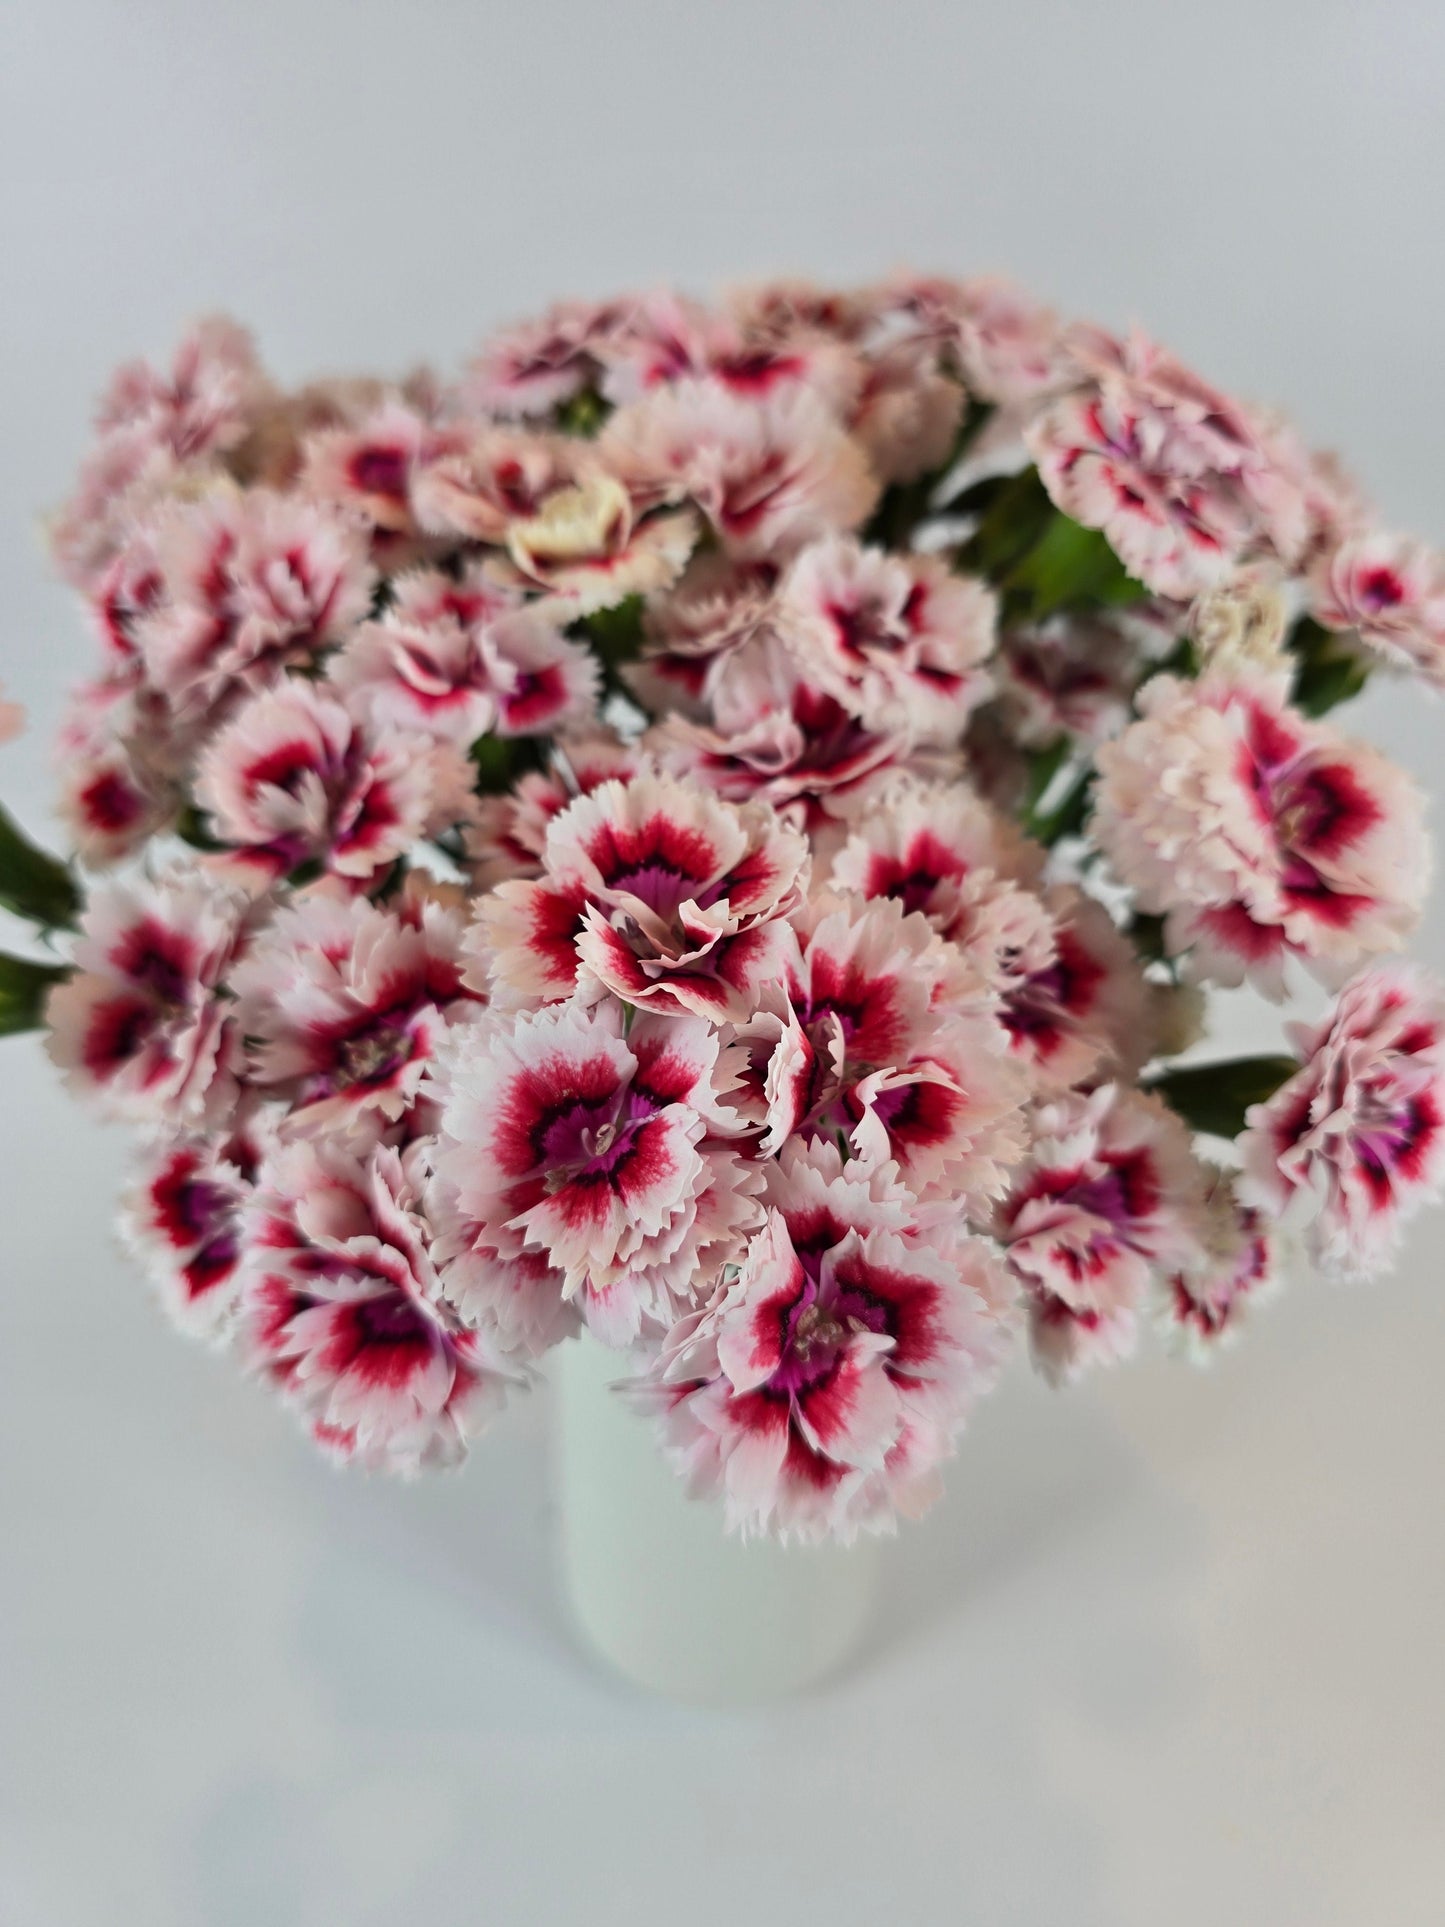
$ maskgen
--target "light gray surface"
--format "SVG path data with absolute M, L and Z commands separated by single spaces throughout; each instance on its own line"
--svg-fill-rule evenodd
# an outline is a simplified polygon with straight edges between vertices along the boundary
M 768 1715 L 721 1717 L 650 1704 L 592 1674 L 560 1620 L 548 1564 L 543 1399 L 513 1412 L 460 1479 L 402 1489 L 329 1474 L 263 1399 L 168 1334 L 112 1250 L 106 1225 L 124 1146 L 70 1108 L 29 1041 L 0 1054 L 0 1920 L 13 1927 L 447 1927 L 467 1921 L 962 1922 L 1023 1927 L 1436 1926 L 1445 1917 L 1441 1222 L 1423 1224 L 1397 1279 L 1365 1292 L 1298 1284 L 1210 1376 L 1153 1361 L 1062 1398 L 1020 1379 L 981 1412 L 940 1513 L 898 1543 L 869 1668 L 830 1692 Z M 33 707 L 36 735 L 2 753 L 0 790 L 43 821 L 45 740 L 87 645 L 29 538 L 32 513 L 62 492 L 83 444 L 88 401 L 116 358 L 166 347 L 186 313 L 226 304 L 254 323 L 279 374 L 457 357 L 484 327 L 559 294 L 671 278 L 696 286 L 781 268 L 860 277 L 892 265 L 1010 269 L 1070 309 L 1147 322 L 1209 374 L 1290 406 L 1313 436 L 1342 445 L 1392 515 L 1443 538 L 1445 15 L 1436 4 L 996 5 L 317 5 L 14 0 L 0 15 L 0 677 Z M 1360 723 L 1438 787 L 1442 709 L 1398 692 L 1372 695 Z M 1439 910 L 1421 949 L 1445 960 Z

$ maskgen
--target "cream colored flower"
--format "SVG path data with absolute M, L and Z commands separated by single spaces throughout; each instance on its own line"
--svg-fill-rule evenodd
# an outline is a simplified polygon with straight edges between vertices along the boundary
M 1206 664 L 1218 660 L 1253 663 L 1270 670 L 1282 666 L 1288 607 L 1277 581 L 1244 574 L 1198 598 L 1190 611 L 1190 631 L 1200 656 Z

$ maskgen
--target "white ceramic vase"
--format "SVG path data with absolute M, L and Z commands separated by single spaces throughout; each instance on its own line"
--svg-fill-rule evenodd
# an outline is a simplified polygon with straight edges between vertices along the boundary
M 743 1704 L 787 1695 L 837 1671 L 856 1648 L 867 1623 L 877 1588 L 880 1548 L 874 1539 L 848 1546 L 784 1547 L 767 1540 L 742 1541 L 725 1533 L 720 1504 L 690 1499 L 658 1450 L 653 1428 L 610 1388 L 626 1371 L 626 1360 L 585 1335 L 554 1353 L 562 1568 L 565 1587 L 578 1628 L 599 1655 L 625 1677 L 661 1695 L 718 1705 Z

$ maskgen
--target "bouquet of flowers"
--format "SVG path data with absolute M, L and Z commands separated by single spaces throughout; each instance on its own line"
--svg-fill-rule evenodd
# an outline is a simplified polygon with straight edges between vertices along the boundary
M 343 379 L 282 391 L 232 322 L 198 324 L 167 371 L 127 364 L 100 403 L 97 442 L 50 534 L 98 640 L 60 740 L 61 806 L 79 869 L 45 854 L 0 816 L 0 901 L 40 937 L 0 963 L 0 1029 L 39 1028 L 69 1084 L 138 1133 L 140 1165 L 121 1223 L 174 1322 L 268 1384 L 331 1458 L 402 1473 L 453 1462 L 548 1349 L 587 1328 L 691 1490 L 722 1494 L 733 1527 L 803 1539 L 881 1529 L 927 1505 L 969 1409 L 1019 1342 L 1053 1381 L 1126 1357 L 1151 1331 L 1201 1357 L 1229 1338 L 1271 1281 L 1277 1223 L 1293 1218 L 1322 1270 L 1374 1273 L 1445 1161 L 1445 998 L 1394 953 L 1415 924 L 1428 881 L 1421 795 L 1403 773 L 1327 716 L 1378 670 L 1445 684 L 1445 562 L 1378 526 L 1343 473 L 1275 418 L 1218 393 L 1145 338 L 1065 325 L 1002 283 L 903 278 L 853 293 L 777 283 L 711 308 L 668 294 L 566 304 L 488 341 L 456 381 Z M 1200 1060 L 1207 987 L 1248 982 L 1283 1002 L 1309 972 L 1334 999 L 1278 1056 Z

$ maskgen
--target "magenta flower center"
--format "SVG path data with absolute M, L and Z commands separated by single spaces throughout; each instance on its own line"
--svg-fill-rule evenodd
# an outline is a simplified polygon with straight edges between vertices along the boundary
M 407 463 L 405 454 L 399 449 L 374 444 L 358 451 L 351 465 L 352 480 L 360 491 L 398 501 L 404 500 L 406 493 Z
M 631 1089 L 594 1103 L 579 1098 L 566 1103 L 545 1120 L 538 1135 L 543 1153 L 539 1160 L 547 1189 L 553 1193 L 574 1182 L 609 1179 L 633 1151 L 637 1133 L 657 1115 L 656 1106 L 643 1094 Z
M 1373 613 L 1380 613 L 1399 606 L 1406 600 L 1404 585 L 1395 570 L 1383 566 L 1364 571 L 1359 578 L 1357 589 L 1357 599 L 1364 608 Z
M 798 1254 L 805 1282 L 797 1299 L 781 1315 L 780 1362 L 766 1384 L 770 1395 L 793 1398 L 814 1391 L 832 1379 L 852 1338 L 864 1331 L 880 1334 L 889 1332 L 888 1307 L 856 1284 L 841 1285 L 837 1279 L 824 1280 L 818 1270 L 822 1253 L 806 1251 Z

